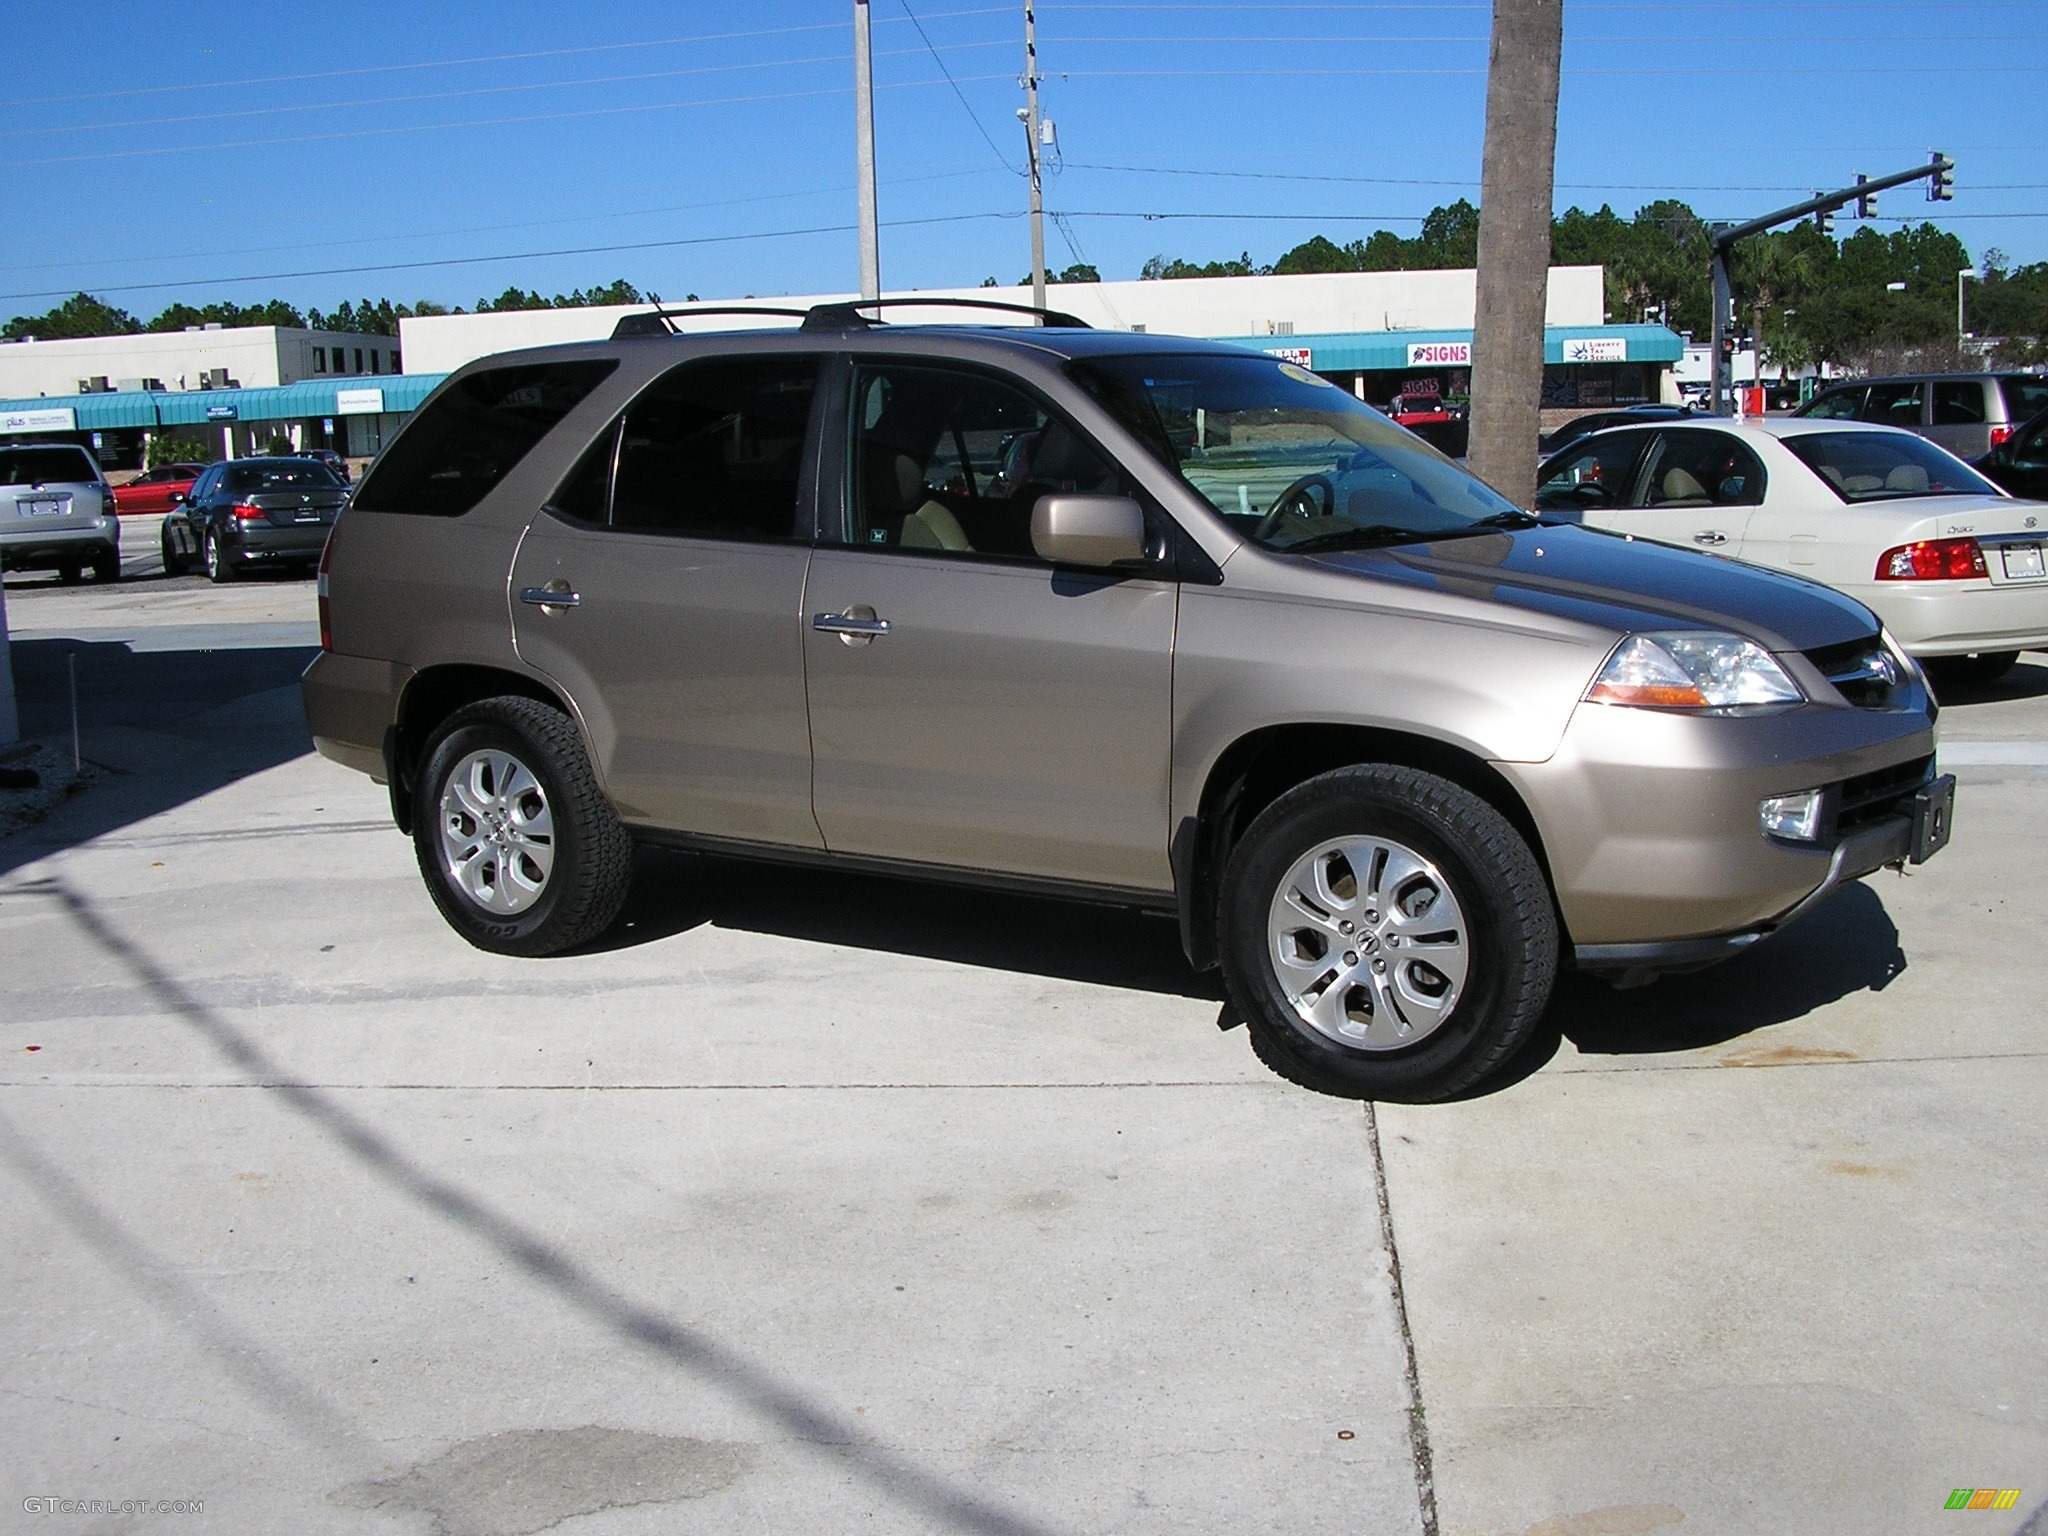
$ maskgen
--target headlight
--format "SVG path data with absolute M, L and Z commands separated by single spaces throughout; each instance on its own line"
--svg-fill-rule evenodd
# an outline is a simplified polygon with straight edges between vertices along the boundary
M 1752 641 L 1728 633 L 1684 631 L 1632 635 L 1618 646 L 1585 695 L 1589 701 L 1637 707 L 1679 709 L 1719 708 L 1801 702 L 1804 695 L 1771 655 Z

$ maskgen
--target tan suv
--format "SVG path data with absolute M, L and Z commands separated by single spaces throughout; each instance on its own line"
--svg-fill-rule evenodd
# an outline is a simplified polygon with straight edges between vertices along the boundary
M 1737 953 L 1879 865 L 1926 858 L 1946 841 L 1954 780 L 1934 773 L 1934 708 L 1920 675 L 1861 604 L 1797 579 L 1529 516 L 1352 396 L 1294 364 L 1229 346 L 1079 326 L 887 327 L 835 305 L 784 331 L 620 337 L 481 360 L 449 378 L 390 445 L 336 526 L 322 569 L 323 650 L 303 686 L 318 749 L 383 781 L 442 915 L 477 946 L 535 956 L 592 940 L 622 908 L 634 841 L 1005 887 L 1176 912 L 1191 963 L 1220 967 L 1261 1058 L 1287 1078 L 1338 1095 L 1426 1100 L 1461 1090 L 1505 1061 L 1538 1020 L 1561 962 L 1636 979 Z

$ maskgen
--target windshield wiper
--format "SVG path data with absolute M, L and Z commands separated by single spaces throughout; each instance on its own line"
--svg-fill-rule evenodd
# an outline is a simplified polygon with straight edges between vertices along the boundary
M 1279 553 L 1311 553 L 1407 542 L 1422 542 L 1446 536 L 1443 532 L 1425 532 L 1402 526 L 1381 523 L 1355 526 L 1318 535 L 1292 544 L 1275 547 Z
M 1528 512 L 1517 510 L 1511 510 L 1494 514 L 1478 519 L 1473 526 L 1488 528 L 1523 528 L 1545 525 L 1545 519 Z

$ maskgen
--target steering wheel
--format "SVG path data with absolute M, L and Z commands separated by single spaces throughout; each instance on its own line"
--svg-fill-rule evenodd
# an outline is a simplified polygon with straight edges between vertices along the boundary
M 1251 537 L 1263 542 L 1278 532 L 1290 517 L 1305 523 L 1335 515 L 1336 487 L 1327 475 L 1316 473 L 1301 477 L 1287 487 L 1276 497 L 1268 511 L 1254 529 Z M 1310 493 L 1319 488 L 1323 496 L 1323 505 L 1319 510 Z

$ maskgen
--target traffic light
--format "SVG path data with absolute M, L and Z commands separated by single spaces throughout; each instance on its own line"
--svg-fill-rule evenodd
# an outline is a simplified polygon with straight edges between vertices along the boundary
M 1954 193 L 1953 163 L 1937 151 L 1931 157 L 1933 172 L 1928 188 L 1928 199 L 1934 201 L 1948 201 L 1953 199 Z
M 1877 197 L 1875 193 L 1859 192 L 1856 199 L 1856 218 L 1861 219 L 1874 219 L 1877 215 Z M 1856 184 L 1860 189 L 1869 179 L 1859 171 L 1856 176 Z
M 1831 208 L 1823 208 L 1815 212 L 1814 217 L 1815 224 L 1821 235 L 1832 239 L 1834 234 L 1834 220 L 1835 210 Z

